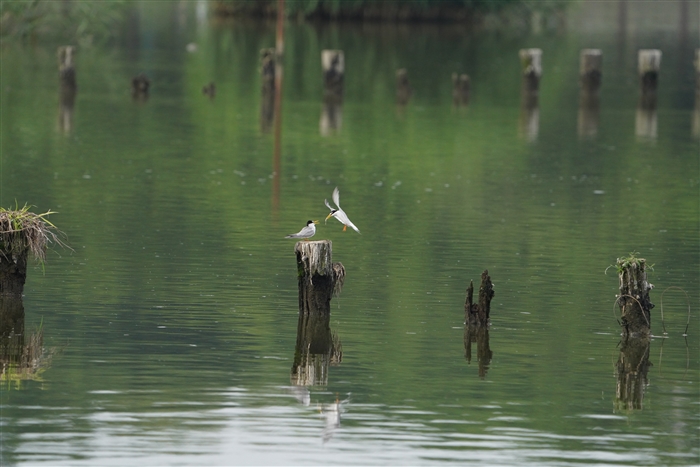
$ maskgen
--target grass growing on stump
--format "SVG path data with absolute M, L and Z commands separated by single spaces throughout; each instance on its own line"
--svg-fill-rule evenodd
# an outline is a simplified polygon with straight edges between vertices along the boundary
M 59 239 L 62 234 L 46 217 L 54 212 L 48 211 L 42 214 L 36 214 L 29 211 L 29 207 L 26 205 L 20 209 L 10 210 L 0 207 L 0 294 L 21 296 L 26 278 L 27 262 L 29 254 L 43 264 L 46 258 L 46 252 L 48 244 L 52 243 L 62 246 L 67 246 Z

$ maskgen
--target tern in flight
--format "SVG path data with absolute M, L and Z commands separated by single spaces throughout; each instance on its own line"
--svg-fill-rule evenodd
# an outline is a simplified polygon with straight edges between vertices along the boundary
M 331 217 L 335 218 L 344 225 L 343 231 L 347 231 L 346 230 L 348 226 L 355 230 L 356 232 L 361 233 L 359 229 L 350 221 L 347 215 L 341 208 L 339 204 L 339 191 L 337 187 L 333 190 L 332 198 L 334 203 L 336 204 L 337 208 L 334 209 L 329 203 L 327 199 L 325 200 L 325 204 L 331 211 L 324 221 L 327 221 Z

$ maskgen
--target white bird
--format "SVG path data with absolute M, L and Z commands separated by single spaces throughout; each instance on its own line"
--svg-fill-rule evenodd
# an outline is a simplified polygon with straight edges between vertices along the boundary
M 304 228 L 303 228 L 297 233 L 288 235 L 284 238 L 302 238 L 306 240 L 309 238 L 314 236 L 316 232 L 316 228 L 315 224 L 319 222 L 310 220 L 309 220 Z
M 339 201 L 339 191 L 337 187 L 336 187 L 333 192 L 332 196 L 333 200 L 337 207 L 335 210 L 329 203 L 327 199 L 325 200 L 325 204 L 331 211 L 324 221 L 327 221 L 330 217 L 334 217 L 344 225 L 343 231 L 346 231 L 347 227 L 349 226 L 357 232 L 361 233 L 359 229 L 351 222 L 345 212 L 340 208 Z

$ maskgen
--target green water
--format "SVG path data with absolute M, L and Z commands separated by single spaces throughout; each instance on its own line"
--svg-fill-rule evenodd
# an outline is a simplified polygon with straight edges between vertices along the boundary
M 547 30 L 538 36 L 522 31 L 466 33 L 458 27 L 287 24 L 281 160 L 275 167 L 272 132 L 262 130 L 259 49 L 274 46 L 274 24 L 241 22 L 196 22 L 193 12 L 145 3 L 115 45 L 79 49 L 78 90 L 69 126 L 60 125 L 54 44 L 2 48 L 1 205 L 18 203 L 59 211 L 49 219 L 65 232 L 72 250 L 51 249 L 45 268 L 31 264 L 23 301 L 27 334 L 43 329 L 44 358 L 34 378 L 2 382 L 2 465 L 326 465 L 330 464 L 581 465 L 695 465 L 699 459 L 700 393 L 698 303 L 700 276 L 700 144 L 693 134 L 694 82 L 692 56 L 698 42 L 695 22 L 686 38 L 671 30 L 592 33 Z M 341 296 L 332 300 L 330 327 L 342 344 L 342 361 L 329 366 L 321 385 L 294 385 L 290 377 L 295 354 L 298 302 L 294 241 L 283 237 L 299 230 L 309 218 L 321 220 L 315 239 L 332 239 L 334 260 L 344 263 L 347 275 Z M 610 265 L 633 250 L 653 264 L 651 365 L 640 406 L 628 409 L 616 396 L 620 335 L 614 304 L 618 278 Z M 465 358 L 464 302 L 466 286 L 487 268 L 495 285 L 489 333 L 490 363 Z M 636 50 L 649 46 L 664 50 L 655 133 L 637 134 Z M 578 52 L 590 46 L 604 50 L 604 76 L 595 134 L 579 136 Z M 347 66 L 341 127 L 321 135 L 321 49 L 342 48 Z M 526 46 L 543 49 L 543 71 L 536 132 L 523 128 L 517 53 Z M 342 206 L 362 233 L 344 232 L 323 204 L 338 185 Z M 452 106 L 451 73 L 470 73 L 473 95 L 467 108 Z M 395 70 L 406 67 L 414 93 L 406 107 L 396 106 Z M 129 80 L 142 71 L 152 80 L 147 101 L 131 100 Z M 217 85 L 213 100 L 200 91 L 211 80 Z M 689 304 L 679 286 L 689 295 L 691 315 L 688 337 L 684 336 Z M 660 320 L 661 294 L 668 338 L 664 338 Z

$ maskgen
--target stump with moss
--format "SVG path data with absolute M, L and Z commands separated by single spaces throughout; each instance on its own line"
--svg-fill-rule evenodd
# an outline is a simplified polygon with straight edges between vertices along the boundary
M 651 318 L 650 311 L 654 306 L 649 297 L 649 292 L 653 289 L 653 285 L 648 282 L 646 270 L 648 266 L 645 259 L 637 258 L 633 252 L 629 256 L 617 259 L 617 269 L 619 280 L 619 293 L 617 300 L 621 314 L 621 324 L 624 336 L 639 337 L 649 336 L 651 329 Z
M 63 245 L 59 238 L 60 233 L 47 218 L 51 211 L 41 214 L 31 213 L 26 205 L 22 209 L 8 210 L 0 207 L 0 295 L 21 297 L 26 279 L 28 259 L 30 255 L 40 262 L 45 260 L 47 245 L 51 243 Z

